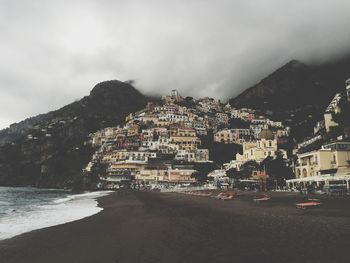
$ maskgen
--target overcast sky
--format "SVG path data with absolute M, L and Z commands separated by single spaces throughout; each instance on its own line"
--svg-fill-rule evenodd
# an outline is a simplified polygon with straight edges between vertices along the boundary
M 172 89 L 177 89 L 184 95 L 217 97 L 225 100 L 254 84 L 277 68 L 294 58 L 307 62 L 314 61 L 322 61 L 339 56 L 350 50 L 350 0 L 344 0 L 181 0 L 168 1 L 142 0 L 138 1 L 128 0 L 80 0 L 0 0 L 0 128 L 34 115 L 56 109 L 88 94 L 95 84 L 104 80 L 115 79 L 123 80 L 134 79 L 138 89 L 145 93 L 167 93 Z

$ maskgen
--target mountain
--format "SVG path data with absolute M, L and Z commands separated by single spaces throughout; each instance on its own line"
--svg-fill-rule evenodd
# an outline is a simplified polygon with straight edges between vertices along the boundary
M 346 79 L 350 77 L 350 58 L 320 65 L 308 65 L 296 60 L 291 61 L 268 76 L 252 87 L 246 90 L 236 97 L 230 100 L 230 104 L 237 107 L 247 107 L 277 111 L 293 110 L 308 105 L 318 106 L 321 108 L 325 108 L 335 94 L 344 90 L 344 84 Z
M 246 107 L 268 112 L 280 119 L 289 119 L 291 126 L 297 127 L 294 131 L 297 138 L 305 137 L 311 133 L 311 130 L 316 121 L 320 120 L 325 109 L 337 92 L 343 92 L 345 89 L 345 80 L 350 78 L 350 56 L 343 59 L 316 65 L 312 64 L 308 65 L 296 60 L 292 60 L 265 78 L 255 85 L 249 88 L 234 98 L 230 99 L 230 104 L 235 107 Z
M 8 129 L 0 133 L 0 140 L 7 143 L 0 148 L 0 185 L 22 186 L 57 187 L 73 186 L 82 169 L 89 161 L 94 151 L 89 144 L 85 143 L 91 133 L 103 128 L 121 124 L 129 113 L 142 109 L 151 98 L 146 97 L 129 84 L 115 80 L 99 83 L 93 88 L 89 95 L 60 109 L 28 119 L 18 124 L 13 125 Z
M 28 118 L 18 123 L 11 124 L 10 127 L 6 128 L 7 129 L 0 130 L 0 146 L 13 141 L 17 139 L 27 133 L 29 129 L 33 128 L 37 123 L 40 123 L 52 117 L 52 113 L 49 113 L 45 114 L 41 114 L 34 117 Z

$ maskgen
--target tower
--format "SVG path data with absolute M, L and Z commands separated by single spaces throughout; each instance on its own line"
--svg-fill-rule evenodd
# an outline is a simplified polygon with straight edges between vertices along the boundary
M 350 102 L 350 79 L 346 80 L 345 84 L 346 88 L 346 94 L 348 102 Z
M 174 90 L 171 91 L 171 97 L 175 99 L 177 99 L 179 95 L 178 91 L 174 89 Z

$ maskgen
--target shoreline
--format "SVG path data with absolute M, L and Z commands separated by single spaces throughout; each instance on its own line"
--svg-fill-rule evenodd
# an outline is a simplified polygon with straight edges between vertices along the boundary
M 263 262 L 347 262 L 349 257 L 347 244 L 350 233 L 350 198 L 319 197 L 323 205 L 316 209 L 302 211 L 295 209 L 295 203 L 307 199 L 305 196 L 289 193 L 269 193 L 272 197 L 271 202 L 260 204 L 254 204 L 251 199 L 255 193 L 248 193 L 233 201 L 223 201 L 205 197 L 196 197 L 174 193 L 140 192 L 129 190 L 122 190 L 97 198 L 98 206 L 104 208 L 101 212 L 72 222 L 36 230 L 8 239 L 0 241 L 0 258 L 8 263 L 34 262 L 162 262 L 249 262 L 256 260 Z
M 37 230 L 55 226 L 83 219 L 98 213 L 104 209 L 98 205 L 97 199 L 111 193 L 111 191 L 99 191 L 89 192 L 91 191 L 78 193 L 70 192 L 62 196 L 52 197 L 48 196 L 48 199 L 42 199 L 45 203 L 35 203 L 16 208 L 13 213 L 4 213 L 0 219 L 0 241 L 7 240 L 26 233 Z M 37 189 L 38 190 L 45 195 L 47 191 L 51 191 L 51 189 Z M 14 188 L 7 188 L 9 192 Z M 22 188 L 26 190 L 33 188 Z M 23 192 L 32 194 L 32 192 Z

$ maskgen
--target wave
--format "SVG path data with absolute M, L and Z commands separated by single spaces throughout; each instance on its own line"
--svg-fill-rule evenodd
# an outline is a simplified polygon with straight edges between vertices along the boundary
M 7 239 L 23 233 L 39 229 L 62 224 L 78 220 L 98 213 L 104 209 L 99 207 L 96 198 L 107 195 L 112 191 L 101 191 L 99 192 L 92 192 L 72 195 L 62 198 L 55 199 L 51 203 L 43 205 L 35 205 L 31 207 L 31 211 L 16 211 L 16 213 L 8 214 L 0 218 L 0 239 Z
M 66 197 L 53 200 L 52 202 L 57 204 L 67 202 L 75 199 L 88 198 L 95 198 L 100 197 L 107 194 L 113 192 L 111 191 L 97 191 L 95 192 L 88 192 L 80 194 L 76 194 L 72 195 Z

